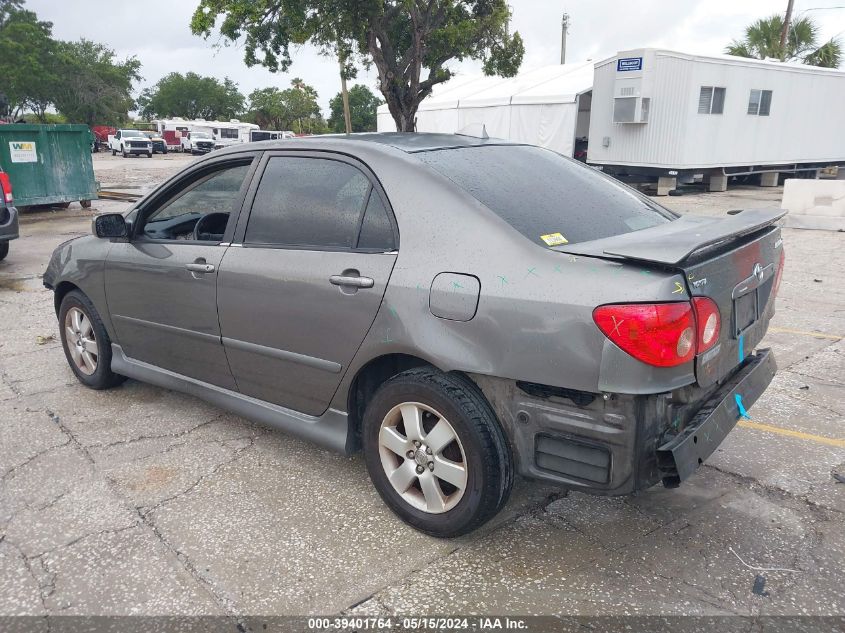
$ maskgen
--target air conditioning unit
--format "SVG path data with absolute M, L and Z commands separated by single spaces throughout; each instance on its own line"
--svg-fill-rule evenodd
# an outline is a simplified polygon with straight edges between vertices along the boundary
M 650 98 L 638 96 L 625 96 L 622 95 L 614 97 L 613 120 L 614 123 L 636 124 L 643 124 L 648 122 L 650 103 Z

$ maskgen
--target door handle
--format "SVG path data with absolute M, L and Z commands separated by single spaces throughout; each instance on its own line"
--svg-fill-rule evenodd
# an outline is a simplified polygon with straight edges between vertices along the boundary
M 334 275 L 330 277 L 330 283 L 334 285 L 358 288 L 372 288 L 374 285 L 374 281 L 372 278 L 360 276 Z
M 211 264 L 203 263 L 191 263 L 186 265 L 186 269 L 194 273 L 211 273 L 215 271 L 215 266 Z

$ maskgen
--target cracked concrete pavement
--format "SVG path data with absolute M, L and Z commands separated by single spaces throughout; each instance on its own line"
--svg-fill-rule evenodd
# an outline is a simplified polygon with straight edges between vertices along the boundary
M 106 393 L 87 390 L 76 382 L 61 351 L 51 294 L 41 287 L 40 276 L 55 245 L 89 230 L 91 212 L 76 208 L 26 214 L 8 259 L 0 264 L 0 523 L 0 615 L 187 614 L 217 615 L 494 613 L 607 615 L 641 614 L 845 615 L 845 487 L 832 474 L 845 472 L 845 408 L 842 336 L 845 332 L 845 246 L 842 234 L 784 229 L 787 264 L 774 323 L 765 343 L 774 348 L 781 369 L 772 386 L 704 467 L 677 491 L 656 487 L 628 498 L 595 498 L 520 481 L 505 512 L 476 534 L 448 541 L 428 538 L 405 526 L 384 507 L 368 480 L 361 458 L 336 455 L 301 440 L 263 428 L 187 396 L 132 381 Z M 159 181 L 192 159 L 176 154 L 143 161 L 95 155 L 96 176 L 108 187 L 142 187 Z M 679 209 L 720 214 L 731 208 L 779 205 L 780 190 L 745 187 L 718 194 L 697 194 L 660 201 Z M 92 212 L 121 209 L 122 203 L 100 201 Z

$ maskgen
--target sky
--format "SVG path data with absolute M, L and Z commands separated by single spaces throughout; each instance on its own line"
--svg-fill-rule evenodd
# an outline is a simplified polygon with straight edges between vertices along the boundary
M 292 78 L 299 77 L 317 89 L 324 115 L 328 116 L 328 102 L 341 89 L 336 60 L 322 56 L 311 46 L 302 46 L 292 52 L 293 64 L 287 73 L 272 73 L 260 67 L 247 68 L 243 62 L 244 50 L 239 45 L 221 46 L 218 36 L 205 40 L 190 33 L 189 22 L 198 1 L 189 0 L 26 0 L 26 7 L 36 12 L 41 19 L 53 22 L 54 37 L 67 40 L 86 38 L 108 45 L 121 58 L 134 55 L 141 61 L 143 81 L 138 85 L 137 93 L 170 72 L 189 72 L 234 80 L 246 96 L 255 89 L 273 86 L 288 88 Z M 700 54 L 721 53 L 732 39 L 741 37 L 745 27 L 756 19 L 786 10 L 787 0 L 508 0 L 512 10 L 512 28 L 521 34 L 527 47 L 522 70 L 560 62 L 560 21 L 564 11 L 570 15 L 567 62 L 603 59 L 621 50 L 644 47 L 658 47 Z M 811 16 L 820 28 L 821 42 L 837 35 L 845 40 L 845 0 L 795 0 L 794 16 Z M 480 74 L 480 64 L 472 61 L 450 65 L 460 74 Z M 365 83 L 377 93 L 375 72 L 360 71 L 354 83 Z

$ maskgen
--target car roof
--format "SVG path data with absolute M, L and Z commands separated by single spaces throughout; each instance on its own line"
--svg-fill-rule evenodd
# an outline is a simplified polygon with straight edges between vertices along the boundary
M 263 150 L 288 149 L 300 146 L 317 147 L 321 149 L 349 149 L 349 141 L 390 147 L 408 153 L 415 153 L 435 150 L 498 145 L 520 145 L 518 143 L 496 138 L 481 138 L 457 134 L 385 132 L 378 133 L 337 134 L 301 137 L 294 139 L 279 139 L 260 141 L 237 146 L 223 151 L 227 153 L 246 150 L 249 146 L 259 147 Z

